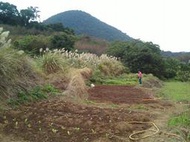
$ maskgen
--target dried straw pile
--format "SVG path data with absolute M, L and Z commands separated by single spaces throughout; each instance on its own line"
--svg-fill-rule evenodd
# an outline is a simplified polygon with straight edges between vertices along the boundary
M 64 93 L 67 97 L 77 100 L 83 100 L 88 98 L 88 96 L 87 89 L 88 89 L 85 82 L 92 74 L 92 70 L 88 68 L 85 68 L 81 69 L 77 69 L 73 71 L 70 72 L 70 78 L 71 78 L 67 88 L 65 92 Z

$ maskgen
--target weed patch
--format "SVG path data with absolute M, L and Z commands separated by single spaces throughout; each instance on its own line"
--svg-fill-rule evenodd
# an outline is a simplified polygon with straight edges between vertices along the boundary
M 14 107 L 15 106 L 22 104 L 24 104 L 30 102 L 39 100 L 48 98 L 49 95 L 54 95 L 59 92 L 58 91 L 57 89 L 56 89 L 52 86 L 48 84 L 49 85 L 45 85 L 41 87 L 42 86 L 37 86 L 30 90 L 26 92 L 22 91 L 18 93 L 16 98 L 12 98 L 8 99 L 8 104 L 9 104 Z
M 171 117 L 168 123 L 169 126 L 185 126 L 190 127 L 190 112 L 185 112 L 177 116 Z

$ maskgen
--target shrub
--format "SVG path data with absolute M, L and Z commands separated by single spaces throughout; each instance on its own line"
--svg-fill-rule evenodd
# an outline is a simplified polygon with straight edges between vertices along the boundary
M 189 81 L 190 81 L 190 64 L 183 64 L 183 62 L 180 66 L 180 70 L 176 72 L 178 73 L 177 74 L 176 79 L 184 82 Z
M 69 51 L 73 49 L 74 48 L 74 44 L 75 40 L 73 35 L 65 34 L 67 33 L 63 33 L 61 34 L 57 34 L 52 36 L 51 39 L 51 43 L 52 49 L 59 49 L 64 48 Z
M 25 36 L 20 39 L 16 39 L 18 40 L 14 41 L 13 46 L 14 44 L 14 48 L 21 50 L 22 50 L 26 53 L 33 56 L 35 55 L 39 55 L 40 53 L 40 48 L 45 49 L 50 46 L 50 44 L 48 40 L 48 37 L 46 37 L 42 35 L 35 36 L 33 35 L 28 35 L 30 36 Z
M 190 71 L 178 71 L 177 74 L 176 79 L 180 81 L 185 82 L 190 81 Z

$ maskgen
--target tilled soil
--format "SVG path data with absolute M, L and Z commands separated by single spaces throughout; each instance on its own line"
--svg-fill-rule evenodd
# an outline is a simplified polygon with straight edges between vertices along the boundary
M 100 85 L 93 88 L 89 89 L 89 95 L 90 93 L 89 99 L 94 100 L 96 100 L 102 102 L 102 101 L 105 102 L 105 101 L 114 103 L 119 104 L 123 103 L 127 104 L 142 103 L 151 103 L 156 102 L 154 103 L 158 102 L 156 101 L 151 93 L 146 91 L 141 88 L 138 88 L 134 86 L 122 86 L 104 85 Z
M 125 137 L 129 142 L 129 135 L 136 131 L 144 130 L 150 128 L 151 126 L 145 123 L 139 124 L 131 123 L 136 121 L 141 122 L 148 122 L 154 119 L 153 115 L 148 112 L 130 110 L 126 107 L 119 106 L 119 104 L 126 104 L 155 103 L 159 103 L 154 100 L 153 96 L 139 88 L 128 86 L 96 86 L 96 87 L 89 89 L 89 100 L 96 102 L 96 106 L 93 106 L 85 104 L 76 104 L 62 100 L 58 99 L 50 100 L 45 100 L 40 102 L 24 105 L 16 109 L 5 112 L 0 117 L 0 123 L 4 126 L 2 132 L 7 135 L 12 134 L 16 137 L 20 137 L 30 142 L 99 142 L 119 142 L 123 140 L 119 139 Z M 104 108 L 100 107 L 98 102 L 104 102 L 110 104 L 117 104 L 118 107 L 108 107 Z

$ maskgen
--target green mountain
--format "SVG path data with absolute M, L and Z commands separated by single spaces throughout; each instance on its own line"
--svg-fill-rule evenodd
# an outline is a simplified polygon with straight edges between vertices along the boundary
M 72 11 L 68 11 L 57 14 L 43 21 L 44 24 L 49 24 L 62 23 L 64 27 L 67 27 L 73 29 L 76 34 L 79 35 L 85 35 L 94 37 L 111 41 L 115 40 L 126 41 L 134 39 L 132 38 L 126 34 L 119 30 L 103 22 L 87 13 L 79 10 L 70 10 Z
M 162 55 L 166 57 L 177 57 L 186 55 L 190 55 L 190 52 L 176 52 L 166 51 L 162 51 Z
M 178 59 L 183 62 L 190 63 L 190 52 L 176 52 L 166 51 L 162 51 L 163 58 L 164 57 L 170 57 Z

